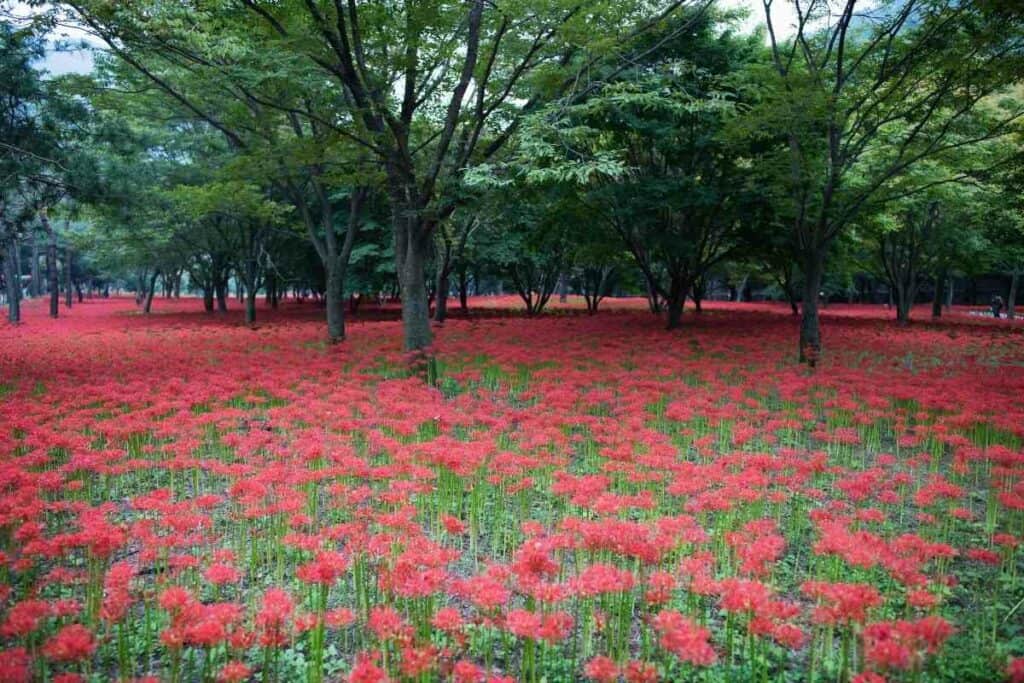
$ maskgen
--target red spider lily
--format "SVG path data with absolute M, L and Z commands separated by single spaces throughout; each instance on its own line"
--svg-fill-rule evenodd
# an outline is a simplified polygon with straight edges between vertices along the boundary
M 831 583 L 812 581 L 803 583 L 801 590 L 805 595 L 819 599 L 819 604 L 814 613 L 815 622 L 828 624 L 843 623 L 863 623 L 867 618 L 867 611 L 883 604 L 882 596 L 874 586 L 850 583 Z
M 655 629 L 660 635 L 659 644 L 682 661 L 701 666 L 709 666 L 717 660 L 717 656 L 714 650 L 708 642 L 710 634 L 706 628 L 700 627 L 690 620 L 679 613 L 674 611 L 662 611 L 654 617 L 652 624 Z
M 618 680 L 620 673 L 620 668 L 611 658 L 604 656 L 597 656 L 588 661 L 584 668 L 584 673 L 587 678 L 598 683 L 613 683 Z
M 72 624 L 64 627 L 48 640 L 43 647 L 43 653 L 47 658 L 59 662 L 72 662 L 82 660 L 92 655 L 97 646 L 94 634 L 81 624 Z

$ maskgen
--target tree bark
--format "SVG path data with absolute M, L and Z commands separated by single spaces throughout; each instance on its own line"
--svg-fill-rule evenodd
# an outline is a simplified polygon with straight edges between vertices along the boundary
M 344 275 L 346 270 L 337 257 L 329 260 L 327 265 L 325 298 L 328 333 L 328 343 L 335 344 L 344 340 L 346 335 L 345 324 Z
M 203 286 L 203 297 L 204 311 L 211 314 L 214 310 L 214 289 L 211 283 L 205 283 Z
M 425 265 L 429 243 L 429 232 L 422 224 L 422 219 L 413 207 L 395 206 L 394 213 L 396 270 L 398 274 L 401 291 L 404 349 L 408 351 L 419 351 L 429 347 L 432 340 L 430 325 L 428 295 L 425 280 Z
M 50 297 L 49 311 L 50 317 L 57 318 L 59 314 L 59 288 L 57 268 L 57 251 L 56 236 L 45 209 L 40 212 L 40 219 L 46 231 L 48 239 L 46 258 L 47 277 Z
M 442 325 L 447 318 L 447 305 L 450 286 L 448 268 L 445 266 L 441 266 L 438 271 L 435 289 L 436 295 L 434 321 Z
M 1020 271 L 1018 268 L 1014 268 L 1011 272 L 1010 286 L 1007 299 L 1007 318 L 1012 321 L 1015 317 L 1015 307 L 1018 290 Z
M 151 312 L 152 303 L 154 296 L 157 278 L 160 272 L 159 269 L 155 269 L 153 273 L 150 277 L 144 300 L 143 313 L 147 315 Z
M 70 309 L 72 307 L 73 295 L 72 268 L 72 251 L 69 247 L 65 247 L 65 306 Z
M 12 240 L 4 255 L 5 277 L 8 311 L 8 319 L 10 323 L 15 324 L 20 323 L 20 283 L 18 280 L 17 268 L 13 254 L 17 247 L 17 243 Z
M 252 325 L 256 323 L 257 269 L 257 265 L 255 255 L 251 255 L 246 261 L 245 270 L 245 307 L 244 320 L 246 325 Z
M 946 282 L 946 268 L 941 266 L 935 276 L 934 293 L 932 304 L 932 318 L 941 318 L 944 295 L 944 290 Z
M 37 298 L 41 293 L 40 282 L 39 255 L 38 235 L 33 230 L 31 247 L 32 253 L 32 260 L 30 272 L 31 278 L 30 294 L 33 298 Z
M 804 284 L 799 341 L 799 360 L 806 363 L 810 366 L 814 367 L 820 355 L 821 347 L 821 338 L 819 314 L 819 302 L 818 297 L 824 269 L 824 253 L 813 250 L 806 255 L 804 267 Z
M 460 309 L 465 313 L 468 309 L 468 280 L 467 271 L 464 269 L 458 273 L 458 284 Z

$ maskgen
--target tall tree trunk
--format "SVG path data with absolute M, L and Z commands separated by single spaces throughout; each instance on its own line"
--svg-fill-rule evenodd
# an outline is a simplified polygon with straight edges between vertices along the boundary
M 21 293 L 20 282 L 18 278 L 17 268 L 15 260 L 13 256 L 14 252 L 17 248 L 17 242 L 12 240 L 6 251 L 3 255 L 3 260 L 5 269 L 4 278 L 5 279 L 9 322 L 15 324 L 20 323 L 20 301 Z
M 30 272 L 31 277 L 30 294 L 33 298 L 37 298 L 41 293 L 40 280 L 38 235 L 33 230 L 31 247 L 32 253 L 32 260 Z
M 674 330 L 681 327 L 683 311 L 687 292 L 689 288 L 681 281 L 674 278 L 670 284 L 667 300 L 667 311 L 668 315 L 667 326 L 667 330 Z
M 396 250 L 396 267 L 401 288 L 401 295 L 404 347 L 406 351 L 419 351 L 429 347 L 432 340 L 430 325 L 428 295 L 425 280 L 425 266 L 429 245 L 428 232 L 422 224 L 422 220 L 417 211 L 398 206 L 394 210 Z
M 1011 272 L 1010 286 L 1007 301 L 1007 318 L 1012 321 L 1015 317 L 1015 307 L 1018 291 L 1018 287 L 1020 272 L 1019 268 L 1014 268 Z
M 206 282 L 203 286 L 203 297 L 204 311 L 210 313 L 214 312 L 214 288 L 211 282 Z
M 143 313 L 147 315 L 151 312 L 152 303 L 155 291 L 157 278 L 160 272 L 161 271 L 157 268 L 150 277 L 147 289 L 146 289 L 143 308 Z
M 804 284 L 799 341 L 799 358 L 801 362 L 805 362 L 814 367 L 820 355 L 821 349 L 821 336 L 819 314 L 819 302 L 818 298 L 824 269 L 824 253 L 812 249 L 805 255 L 804 272 Z
M 46 255 L 47 278 L 48 282 L 50 300 L 49 313 L 52 318 L 57 318 L 59 314 L 59 289 L 57 267 L 57 249 L 56 236 L 45 209 L 40 212 L 40 219 L 47 233 L 48 241 Z
M 559 282 L 558 286 L 559 292 L 559 302 L 563 304 L 568 302 L 567 301 L 569 290 L 569 278 L 567 274 L 563 273 L 559 275 Z
M 245 270 L 245 308 L 244 319 L 246 325 L 254 325 L 256 320 L 257 270 L 257 264 L 255 254 L 246 259 Z
M 227 277 L 223 275 L 217 275 L 214 288 L 218 312 L 223 313 L 227 312 L 228 308 L 227 309 L 228 286 Z
M 944 290 L 946 282 L 946 267 L 941 266 L 935 276 L 934 289 L 934 294 L 932 304 L 932 318 L 940 318 L 942 314 L 942 308 L 944 296 Z
M 344 340 L 346 335 L 345 324 L 345 316 L 344 283 L 345 267 L 340 263 L 340 259 L 336 257 L 328 260 L 327 266 L 325 299 L 328 331 L 328 343 L 335 344 Z
M 466 268 L 459 271 L 458 278 L 459 299 L 460 309 L 465 313 L 468 309 L 468 276 Z
M 65 306 L 70 309 L 72 307 L 73 295 L 72 270 L 72 251 L 70 247 L 65 247 Z
M 896 289 L 897 322 L 901 325 L 908 325 L 910 321 L 910 313 L 914 298 L 913 287 L 900 285 Z
M 435 289 L 436 295 L 434 321 L 442 325 L 447 318 L 447 305 L 450 288 L 449 273 L 450 267 L 444 263 L 438 269 Z

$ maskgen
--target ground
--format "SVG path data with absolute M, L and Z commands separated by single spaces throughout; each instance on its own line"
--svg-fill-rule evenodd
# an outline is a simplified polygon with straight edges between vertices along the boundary
M 316 304 L 287 302 L 249 330 L 236 312 L 204 315 L 198 300 L 158 301 L 147 318 L 127 299 L 88 300 L 50 322 L 41 302 L 29 302 L 20 327 L 0 326 L 0 681 L 153 677 L 163 680 L 529 680 L 786 680 L 1000 681 L 1024 670 L 1024 510 L 1024 326 L 955 310 L 942 322 L 896 327 L 885 307 L 832 306 L 824 314 L 825 354 L 816 372 L 796 364 L 796 322 L 782 305 L 713 303 L 671 334 L 636 301 L 610 301 L 592 318 L 574 301 L 533 320 L 513 313 L 514 299 L 473 299 L 474 316 L 449 321 L 438 331 L 433 364 L 409 366 L 392 311 L 362 310 L 343 345 L 328 346 Z

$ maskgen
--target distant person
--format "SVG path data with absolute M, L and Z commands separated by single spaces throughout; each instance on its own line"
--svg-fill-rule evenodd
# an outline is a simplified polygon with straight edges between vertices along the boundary
M 991 304 L 991 308 L 994 318 L 1001 318 L 1001 311 L 1004 304 L 1002 298 L 997 295 L 992 298 Z

